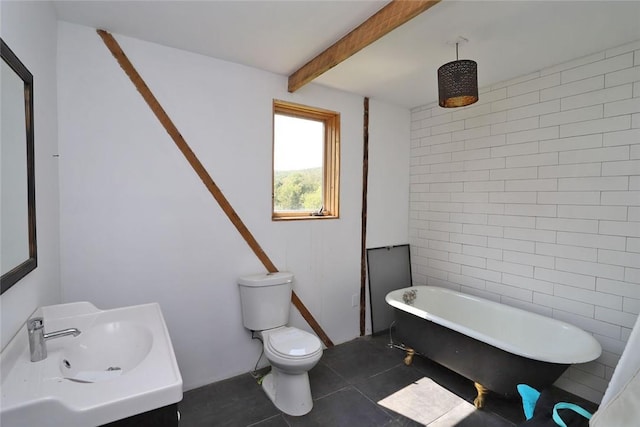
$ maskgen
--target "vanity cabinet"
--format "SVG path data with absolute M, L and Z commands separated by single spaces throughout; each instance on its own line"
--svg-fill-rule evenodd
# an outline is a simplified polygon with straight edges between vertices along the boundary
M 101 427 L 139 427 L 143 426 L 164 427 L 176 427 L 179 425 L 178 418 L 178 403 L 167 406 L 119 420 L 104 425 Z

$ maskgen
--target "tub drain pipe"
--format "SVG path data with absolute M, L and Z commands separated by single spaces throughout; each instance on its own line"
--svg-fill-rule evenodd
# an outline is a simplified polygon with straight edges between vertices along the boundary
M 403 344 L 398 344 L 394 343 L 392 335 L 392 329 L 396 321 L 393 321 L 390 326 L 389 331 L 389 342 L 386 346 L 391 349 L 396 348 L 394 349 L 399 349 L 406 352 L 404 360 L 405 365 L 410 366 L 413 361 L 413 357 L 416 355 L 423 356 L 414 349 Z

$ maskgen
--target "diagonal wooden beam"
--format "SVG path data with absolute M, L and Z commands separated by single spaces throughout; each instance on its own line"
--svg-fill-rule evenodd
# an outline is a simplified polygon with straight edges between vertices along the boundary
M 393 0 L 345 36 L 289 76 L 288 81 L 288 92 L 294 92 L 359 51 L 441 1 L 442 0 Z
M 104 30 L 96 30 L 107 47 L 148 105 L 196 173 L 230 220 L 261 262 L 269 272 L 277 272 L 278 270 L 260 246 L 206 170 L 150 89 L 142 78 L 112 35 Z M 327 347 L 332 347 L 333 343 L 296 294 L 294 291 L 291 298 L 293 304 Z

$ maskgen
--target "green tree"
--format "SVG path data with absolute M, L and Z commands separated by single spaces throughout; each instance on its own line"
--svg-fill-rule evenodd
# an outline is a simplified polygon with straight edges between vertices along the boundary
M 274 186 L 274 195 L 275 209 L 280 211 L 295 210 L 319 210 L 322 205 L 322 172 L 321 168 L 316 168 L 312 169 L 291 171 L 280 171 L 276 172 Z

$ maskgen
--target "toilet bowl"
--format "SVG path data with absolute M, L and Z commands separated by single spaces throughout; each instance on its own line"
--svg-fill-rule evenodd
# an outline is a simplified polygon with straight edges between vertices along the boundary
M 315 366 L 322 356 L 322 346 L 320 340 L 315 336 L 305 331 L 292 327 L 287 326 L 259 332 L 263 342 L 264 353 L 272 368 L 271 372 L 262 379 L 262 388 L 278 409 L 290 415 L 299 416 L 306 414 L 312 409 L 313 405 L 308 375 L 308 371 Z
M 288 272 L 276 272 L 259 274 L 241 277 L 238 282 L 239 286 L 243 323 L 245 327 L 253 332 L 257 332 L 263 343 L 263 351 L 272 368 L 270 373 L 262 379 L 262 387 L 277 408 L 288 415 L 301 416 L 311 411 L 313 404 L 308 375 L 308 371 L 316 365 L 322 356 L 322 343 L 315 335 L 288 325 L 289 311 L 294 275 Z

